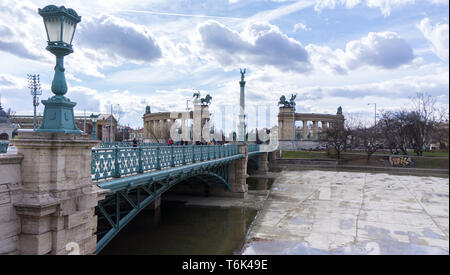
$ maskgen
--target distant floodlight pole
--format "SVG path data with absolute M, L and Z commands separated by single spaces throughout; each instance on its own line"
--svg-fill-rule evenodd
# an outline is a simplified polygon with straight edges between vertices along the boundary
M 374 106 L 375 111 L 374 120 L 374 124 L 375 122 L 374 127 L 376 127 L 376 103 L 368 103 L 367 105 L 372 105 L 373 104 Z
M 34 109 L 33 124 L 33 130 L 36 130 L 37 124 L 36 109 L 39 104 L 39 99 L 37 96 L 42 94 L 41 86 L 39 78 L 39 74 L 33 74 L 35 75 L 28 74 L 28 86 L 31 91 L 31 95 L 33 96 L 33 105 Z
M 65 77 L 64 56 L 71 54 L 73 52 L 72 43 L 73 38 L 77 24 L 81 21 L 81 17 L 72 9 L 67 9 L 63 6 L 58 7 L 54 5 L 48 5 L 42 9 L 38 9 L 38 13 L 43 17 L 45 27 L 48 40 L 48 45 L 46 49 L 56 56 L 55 74 L 52 83 L 51 90 L 56 95 L 46 100 L 41 100 L 45 106 L 43 119 L 40 128 L 35 130 L 39 132 L 56 132 L 78 134 L 82 133 L 75 124 L 73 107 L 77 104 L 64 96 L 67 92 L 67 85 Z

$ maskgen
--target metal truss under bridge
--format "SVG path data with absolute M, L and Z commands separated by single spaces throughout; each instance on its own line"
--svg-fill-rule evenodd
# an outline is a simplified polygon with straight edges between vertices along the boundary
M 99 219 L 97 233 L 98 240 L 95 254 L 99 253 L 138 213 L 166 191 L 178 183 L 188 179 L 192 182 L 204 183 L 207 188 L 216 185 L 222 185 L 226 190 L 231 190 L 230 175 L 230 163 L 238 159 L 244 158 L 244 155 L 239 153 L 237 144 L 228 144 L 226 145 L 212 145 L 158 146 L 120 147 L 96 148 L 92 150 L 91 174 L 93 179 L 100 188 L 110 190 L 105 199 L 99 202 L 96 213 Z M 259 154 L 259 146 L 255 144 L 248 144 L 249 156 Z

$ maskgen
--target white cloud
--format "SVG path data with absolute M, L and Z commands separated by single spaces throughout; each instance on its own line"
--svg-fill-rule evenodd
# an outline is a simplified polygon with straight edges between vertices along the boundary
M 113 56 L 118 56 L 124 59 L 136 62 L 143 62 L 152 61 L 161 57 L 161 50 L 154 38 L 147 28 L 141 25 L 134 24 L 122 19 L 111 16 L 99 16 L 101 17 L 86 18 L 80 26 L 77 36 L 81 46 L 89 48 L 98 51 L 104 51 Z
M 46 41 L 44 25 L 41 18 L 37 12 L 37 8 L 32 2 L 24 1 L 7 0 L 0 2 L 0 51 L 7 52 L 20 58 L 31 60 L 48 62 L 48 56 L 42 55 L 42 42 Z
M 432 50 L 437 56 L 443 60 L 448 62 L 449 58 L 449 24 L 437 24 L 433 26 L 431 24 L 429 18 L 424 18 L 417 26 L 422 32 L 424 36 L 431 44 Z
M 296 24 L 295 24 L 293 28 L 293 32 L 295 32 L 300 29 L 307 31 L 310 31 L 311 29 L 312 28 L 308 28 L 307 25 L 301 22 L 300 22 Z
M 223 66 L 251 65 L 264 66 L 268 65 L 276 67 L 281 70 L 293 70 L 299 72 L 307 72 L 310 68 L 308 55 L 301 43 L 291 38 L 284 34 L 275 26 L 268 23 L 249 23 L 241 33 L 232 30 L 218 22 L 214 21 L 208 21 L 201 24 L 197 27 L 199 43 L 202 51 L 211 56 Z
M 325 9 L 333 9 L 337 6 L 344 6 L 349 9 L 353 8 L 361 3 L 365 3 L 365 5 L 371 8 L 379 8 L 382 13 L 385 17 L 390 15 L 392 9 L 403 6 L 409 4 L 414 4 L 416 0 L 365 0 L 367 1 L 361 0 L 316 0 L 315 10 L 319 12 Z
M 346 61 L 347 67 L 351 69 L 365 65 L 377 66 L 384 68 L 392 69 L 404 64 L 410 63 L 413 59 L 413 50 L 406 41 L 401 38 L 395 32 L 389 32 L 377 33 L 371 32 L 360 40 L 348 42 L 346 46 Z
M 394 69 L 406 64 L 410 64 L 414 59 L 413 50 L 406 41 L 399 37 L 396 33 L 392 32 L 374 33 L 372 32 L 358 40 L 351 41 L 346 44 L 345 50 L 338 49 L 333 50 L 326 46 L 322 46 L 311 44 L 306 46 L 306 49 L 310 55 L 312 63 L 316 69 L 339 74 L 345 74 L 350 70 L 354 70 L 366 66 L 370 66 L 385 69 Z

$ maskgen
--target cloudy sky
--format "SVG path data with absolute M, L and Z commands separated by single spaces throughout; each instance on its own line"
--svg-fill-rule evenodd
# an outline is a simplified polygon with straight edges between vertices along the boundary
M 338 106 L 342 106 L 344 113 L 352 113 L 367 119 L 373 118 L 373 107 L 366 104 L 376 102 L 378 109 L 394 109 L 409 106 L 411 97 L 418 92 L 425 92 L 437 97 L 438 103 L 448 107 L 449 93 L 449 0 L 238 0 L 181 0 L 173 1 L 157 0 L 109 1 L 91 0 L 51 1 L 1 0 L 0 5 L 0 91 L 3 107 L 12 109 L 19 114 L 32 114 L 32 99 L 27 88 L 27 74 L 40 74 L 43 91 L 42 100 L 51 96 L 50 87 L 53 76 L 54 56 L 45 50 L 46 38 L 43 22 L 36 10 L 49 4 L 62 5 L 75 9 L 82 18 L 73 41 L 74 53 L 65 58 L 66 76 L 69 87 L 68 97 L 77 103 L 76 113 L 109 112 L 112 103 L 114 110 L 121 109 L 124 113 L 119 121 L 134 127 L 142 127 L 142 116 L 146 105 L 150 105 L 153 111 L 182 111 L 195 90 L 201 91 L 202 95 L 211 94 L 213 98 L 211 108 L 216 126 L 220 127 L 223 120 L 220 114 L 224 109 L 230 117 L 237 117 L 236 107 L 239 103 L 239 68 L 247 68 L 246 100 L 250 127 L 271 126 L 276 123 L 277 103 L 281 95 L 297 93 L 297 108 L 298 112 L 335 113 Z M 42 103 L 37 112 L 43 112 Z M 253 117 L 260 117 L 257 123 Z

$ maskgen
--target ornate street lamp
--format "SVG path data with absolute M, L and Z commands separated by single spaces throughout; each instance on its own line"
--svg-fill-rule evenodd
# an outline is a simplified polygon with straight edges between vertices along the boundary
M 96 123 L 99 116 L 100 115 L 94 115 L 93 112 L 90 116 L 91 120 L 93 124 L 92 133 L 92 138 L 95 140 L 97 140 L 96 131 Z
M 82 133 L 75 124 L 73 107 L 77 104 L 64 96 L 67 92 L 67 85 L 64 73 L 65 70 L 63 62 L 65 56 L 73 52 L 72 45 L 71 46 L 77 23 L 81 22 L 81 17 L 72 9 L 66 9 L 64 6 L 58 7 L 54 5 L 48 5 L 42 9 L 38 9 L 38 13 L 42 16 L 45 25 L 48 41 L 48 45 L 46 49 L 56 56 L 56 62 L 54 78 L 52 82 L 51 90 L 56 95 L 46 100 L 41 100 L 45 107 L 43 120 L 41 126 L 35 131 L 42 132 L 54 132 L 73 133 L 77 134 Z

